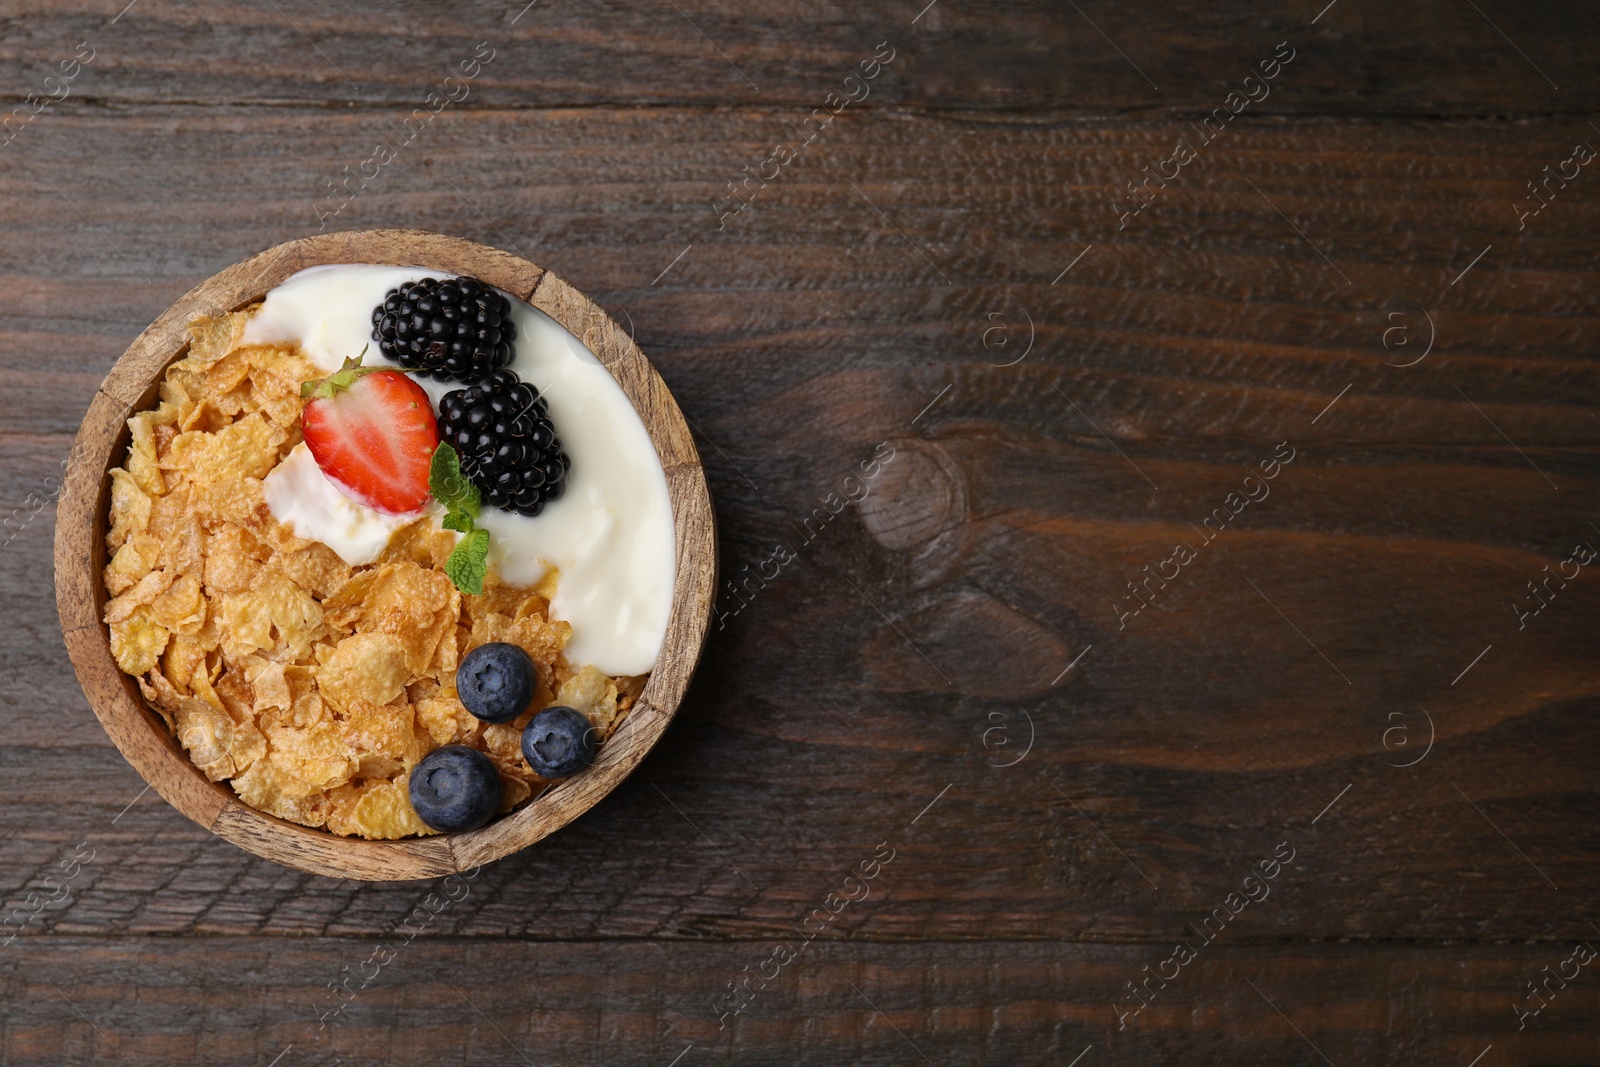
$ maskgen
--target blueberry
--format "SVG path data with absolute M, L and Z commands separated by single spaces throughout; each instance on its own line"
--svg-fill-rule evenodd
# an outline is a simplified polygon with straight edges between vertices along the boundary
M 538 681 L 536 666 L 527 653 L 515 644 L 496 642 L 482 645 L 470 651 L 458 667 L 456 678 L 458 697 L 470 712 L 483 721 L 496 724 L 508 722 L 527 709 L 533 698 Z
M 453 744 L 437 748 L 422 759 L 412 770 L 409 782 L 409 795 L 412 806 L 419 818 L 433 830 L 449 833 L 473 830 L 487 823 L 494 815 L 501 801 L 502 787 L 498 772 L 486 755 L 465 745 Z
M 588 719 L 572 707 L 554 706 L 540 711 L 523 731 L 521 741 L 522 754 L 532 770 L 542 777 L 552 779 L 565 778 L 591 764 L 596 750 L 596 735 Z

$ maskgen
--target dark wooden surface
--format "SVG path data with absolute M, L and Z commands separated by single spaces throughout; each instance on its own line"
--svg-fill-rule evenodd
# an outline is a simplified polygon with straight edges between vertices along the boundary
M 1599 137 L 1600 14 L 1584 3 L 1297 4 L 1117 6 L 941 0 L 922 4 L 628 4 L 259 4 L 13 5 L 0 20 L 0 71 L 18 103 L 87 40 L 96 58 L 0 152 L 0 501 L 14 534 L 1 552 L 0 891 L 8 915 L 46 902 L 0 954 L 0 1063 L 420 1063 L 1067 1064 L 1316 1064 L 1592 1065 L 1600 1060 L 1600 970 L 1588 965 L 1519 1030 L 1517 1011 L 1581 941 L 1599 948 L 1600 569 L 1588 565 L 1520 630 L 1512 603 L 1583 540 L 1600 549 L 1600 371 L 1595 352 L 1600 206 L 1590 165 L 1519 231 L 1530 182 Z M 331 224 L 337 228 L 426 227 L 507 247 L 558 272 L 628 322 L 694 424 L 719 515 L 724 576 L 738 581 L 785 543 L 796 557 L 743 605 L 732 593 L 678 719 L 635 776 L 571 828 L 482 872 L 464 899 L 400 927 L 440 884 L 355 885 L 287 871 L 208 836 L 155 798 L 108 744 L 74 683 L 53 611 L 50 492 L 96 384 L 133 336 L 194 283 L 266 246 L 314 231 L 330 178 L 358 165 L 481 40 L 496 58 Z M 709 206 L 885 40 L 897 58 L 725 231 Z M 1295 61 L 1124 230 L 1111 204 L 1286 39 Z M 1123 1030 L 1114 1005 L 1283 841 L 1296 858 Z M 712 1002 L 771 955 L 882 841 L 896 858 L 721 1031 Z M 1209 545 L 1193 529 L 1285 441 L 1295 458 Z M 1197 556 L 1123 629 L 1113 604 L 1182 540 Z M 885 442 L 895 451 L 863 501 L 820 523 L 812 511 Z M 330 986 L 388 947 L 395 958 L 326 1026 Z M 48 875 L 93 850 L 62 890 Z

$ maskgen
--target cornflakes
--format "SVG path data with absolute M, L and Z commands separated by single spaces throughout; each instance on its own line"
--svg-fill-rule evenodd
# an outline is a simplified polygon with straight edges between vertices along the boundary
M 387 704 L 402 695 L 407 675 L 405 650 L 398 637 L 384 633 L 355 633 L 328 649 L 317 671 L 319 690 L 337 705 L 349 709 L 357 700 L 377 704 Z
M 307 826 L 318 827 L 328 823 L 331 806 L 328 793 L 319 792 L 296 797 L 289 796 L 284 790 L 282 774 L 272 759 L 262 759 L 253 764 L 248 770 L 232 779 L 231 784 L 241 799 L 251 806 L 272 815 Z
M 588 717 L 602 737 L 607 736 L 617 713 L 618 686 L 616 682 L 591 666 L 585 666 L 561 685 L 555 703 L 571 707 Z
M 525 803 L 547 785 L 520 758 L 520 730 L 538 709 L 560 702 L 582 710 L 604 738 L 630 706 L 643 679 L 611 679 L 591 667 L 576 669 L 562 657 L 571 629 L 548 614 L 557 576 L 552 570 L 535 590 L 499 584 L 491 575 L 481 596 L 463 596 L 442 570 L 456 538 L 423 518 L 398 530 L 374 564 L 352 567 L 324 544 L 302 539 L 271 517 L 261 481 L 300 439 L 301 383 L 321 374 L 297 345 L 246 345 L 241 342 L 252 309 L 191 322 L 189 352 L 167 370 L 155 409 L 132 416 L 126 464 L 111 472 L 105 616 L 113 654 L 207 778 L 228 782 L 243 802 L 273 816 L 339 834 L 386 840 L 434 833 L 412 811 L 408 778 L 420 759 L 442 744 L 467 744 L 488 755 L 502 778 L 502 813 Z M 541 678 L 530 710 L 508 724 L 488 725 L 466 711 L 455 691 L 455 671 L 463 655 L 488 641 L 510 641 L 530 653 Z
M 111 651 L 120 668 L 126 673 L 137 676 L 151 671 L 166 647 L 171 633 L 151 620 L 148 607 L 141 607 L 122 621 L 109 624 Z
M 258 650 L 281 648 L 290 661 L 298 661 L 309 655 L 312 639 L 321 631 L 322 610 L 314 598 L 286 577 L 270 569 L 261 569 L 255 576 L 248 591 L 222 595 L 219 609 L 224 649 L 230 660 L 239 660 Z
M 108 548 L 115 551 L 132 535 L 145 532 L 148 526 L 151 509 L 151 499 L 125 469 L 113 469 L 111 473 L 111 494 L 110 527 L 107 537 Z
M 409 770 L 392 780 L 368 781 L 348 792 L 340 794 L 333 802 L 328 821 L 329 827 L 340 833 L 357 835 L 376 840 L 391 840 L 413 835 L 429 835 L 435 833 L 418 818 L 409 801 Z

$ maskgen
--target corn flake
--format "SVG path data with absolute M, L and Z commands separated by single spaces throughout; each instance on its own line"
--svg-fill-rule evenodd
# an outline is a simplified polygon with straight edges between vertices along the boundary
M 237 775 L 259 760 L 265 751 L 264 740 L 252 722 L 239 722 L 222 706 L 200 696 L 185 696 L 178 693 L 162 675 L 154 674 L 152 684 L 142 685 L 147 697 L 171 716 L 177 736 L 195 764 L 214 782 Z
M 152 504 L 151 499 L 126 470 L 119 468 L 110 471 L 111 488 L 110 528 L 107 537 L 108 548 L 116 550 L 132 535 L 145 532 L 148 526 Z
M 115 597 L 132 587 L 141 579 L 150 573 L 151 565 L 144 557 L 134 540 L 130 539 L 117 548 L 105 570 L 105 579 L 108 593 Z M 145 535 L 134 535 L 140 537 Z
M 198 632 L 205 619 L 207 602 L 203 599 L 200 581 L 193 574 L 181 574 L 169 587 L 150 603 L 150 616 L 153 621 L 171 632 L 192 635 Z
M 218 361 L 231 350 L 242 336 L 249 316 L 243 313 L 229 313 L 224 315 L 198 317 L 187 326 L 190 342 L 185 365 L 202 366 Z
M 534 790 L 534 783 L 520 777 L 512 776 L 501 770 L 502 798 L 496 812 L 502 814 L 510 811 L 522 804 L 531 796 Z
M 181 573 L 203 576 L 205 533 L 198 515 L 187 507 L 189 496 L 186 488 L 183 492 L 158 498 L 153 504 L 150 525 L 150 535 L 157 547 L 156 565 Z M 182 510 L 178 510 L 169 503 L 175 501 L 182 505 Z
M 584 666 L 580 671 L 562 684 L 556 696 L 556 703 L 573 708 L 586 716 L 602 737 L 607 735 L 616 716 L 618 690 L 616 682 L 592 666 Z
M 329 820 L 330 804 L 326 793 L 320 792 L 292 797 L 285 792 L 283 773 L 271 757 L 258 761 L 242 774 L 233 778 L 231 783 L 235 791 L 245 803 L 269 814 L 303 825 L 314 827 L 324 826 Z
M 286 676 L 285 663 L 269 660 L 257 655 L 246 658 L 243 668 L 252 693 L 252 710 L 257 716 L 272 708 L 292 712 L 294 708 L 294 701 Z
M 351 702 L 342 726 L 346 743 L 357 752 L 387 757 L 405 766 L 414 765 L 428 750 L 414 728 L 415 718 L 412 705 L 402 700 L 382 705 L 359 699 Z
M 195 506 L 202 519 L 212 522 L 229 522 L 257 531 L 265 529 L 271 518 L 265 499 L 261 480 L 247 477 L 221 483 L 213 483 L 199 487 L 195 496 Z
M 472 715 L 459 700 L 453 689 L 448 692 L 427 697 L 416 702 L 414 706 L 416 722 L 431 737 L 434 747 L 473 740 L 483 723 Z
M 136 483 L 147 493 L 154 496 L 166 492 L 166 486 L 158 465 L 152 413 L 146 413 L 132 417 L 127 421 L 132 435 L 126 468 Z
M 273 554 L 270 563 L 272 568 L 281 572 L 302 589 L 319 598 L 324 597 L 343 586 L 350 576 L 352 568 L 331 549 L 321 543 L 308 541 L 292 551 L 280 551 Z
M 223 523 L 207 536 L 204 552 L 204 583 L 212 595 L 247 591 L 262 568 L 266 555 L 253 533 L 233 523 Z
M 141 607 L 126 619 L 109 625 L 111 651 L 120 669 L 131 675 L 138 676 L 151 671 L 166 647 L 171 633 L 151 620 L 148 607 Z
M 280 771 L 279 786 L 284 795 L 297 799 L 343 785 L 351 780 L 356 770 L 355 760 L 343 738 L 337 721 L 327 716 L 310 728 L 300 729 L 276 717 L 265 717 L 260 720 L 273 760 Z
M 323 655 L 317 671 L 317 682 L 321 692 L 338 705 L 348 709 L 358 700 L 376 704 L 387 704 L 402 695 L 407 677 L 405 649 L 396 635 L 383 633 L 357 633 L 343 639 Z
M 403 774 L 390 781 L 368 781 L 358 786 L 340 792 L 333 798 L 328 819 L 329 828 L 339 833 L 352 834 L 376 840 L 391 840 L 414 835 L 425 836 L 435 833 L 418 818 L 409 801 L 409 774 Z
M 212 665 L 210 657 L 211 650 L 198 637 L 179 634 L 173 636 L 161 658 L 160 672 L 177 692 L 184 695 L 196 695 L 195 688 L 197 684 L 205 691 L 213 691 L 211 684 Z
M 148 573 L 130 588 L 107 603 L 104 617 L 107 624 L 115 624 L 131 618 L 137 609 L 146 607 L 154 601 L 173 583 L 174 575 L 170 572 L 162 570 Z
M 316 600 L 287 578 L 271 570 L 263 570 L 254 579 L 248 592 L 224 595 L 221 600 L 221 627 L 224 635 L 223 646 L 230 659 L 238 660 L 257 650 L 274 650 L 275 654 L 290 661 L 297 661 L 309 655 L 312 639 L 321 630 L 322 612 Z

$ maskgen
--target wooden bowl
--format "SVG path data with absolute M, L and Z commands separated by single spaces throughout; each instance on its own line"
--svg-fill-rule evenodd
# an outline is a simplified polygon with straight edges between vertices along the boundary
M 605 796 L 638 764 L 663 733 L 680 703 L 707 634 L 717 577 L 715 522 L 699 456 L 679 407 L 634 341 L 594 302 L 554 274 L 511 254 L 460 239 L 419 231 L 369 231 L 328 234 L 285 243 L 219 273 L 181 298 L 136 339 L 102 382 L 78 433 L 58 507 L 54 553 L 58 607 L 66 644 L 84 692 L 111 739 L 134 768 L 173 806 L 209 831 L 267 859 L 312 873 L 367 880 L 399 880 L 435 877 L 476 867 L 528 846 L 570 822 Z M 252 304 L 295 272 L 317 264 L 364 264 L 418 267 L 477 277 L 533 304 L 578 337 L 606 365 L 642 417 L 666 474 L 675 527 L 676 559 L 673 605 L 658 663 L 623 725 L 601 750 L 594 766 L 477 831 L 386 843 L 346 837 L 280 820 L 244 804 L 226 783 L 213 783 L 192 763 L 158 714 L 146 705 L 134 680 L 119 669 L 110 652 L 108 628 L 102 622 L 107 595 L 103 579 L 111 468 L 123 464 L 130 437 L 126 419 L 153 406 L 164 371 L 187 350 L 186 324 L 197 316 L 237 310 Z

